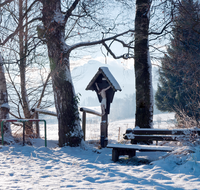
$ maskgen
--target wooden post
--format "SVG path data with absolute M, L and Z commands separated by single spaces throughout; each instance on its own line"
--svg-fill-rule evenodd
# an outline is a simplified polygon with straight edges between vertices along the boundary
M 83 111 L 82 118 L 82 128 L 84 136 L 84 138 L 83 136 L 85 142 L 86 137 L 86 113 L 87 112 Z
M 23 122 L 23 147 L 25 144 L 25 122 Z
M 113 148 L 112 153 L 112 161 L 117 162 L 119 159 L 119 154 L 118 149 Z
M 119 143 L 120 141 L 120 127 L 119 127 L 118 140 Z
M 39 126 L 39 121 L 34 122 L 36 123 L 36 136 L 38 139 L 40 135 Z M 39 119 L 39 113 L 37 111 L 35 114 L 35 119 Z
M 101 147 L 104 148 L 107 146 L 108 142 L 108 115 L 107 113 L 102 116 L 101 125 L 100 135 L 101 139 L 100 138 L 101 142 Z

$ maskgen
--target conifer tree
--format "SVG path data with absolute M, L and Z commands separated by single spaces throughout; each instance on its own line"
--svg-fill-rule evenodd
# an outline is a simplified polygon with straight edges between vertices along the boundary
M 198 120 L 199 104 L 200 98 L 199 93 L 199 89 L 200 63 L 199 65 L 200 57 L 200 27 L 198 21 L 200 11 L 199 5 L 192 0 L 182 0 L 178 9 L 178 11 L 174 21 L 172 32 L 172 37 L 170 40 L 170 45 L 167 49 L 167 53 L 165 55 L 161 60 L 161 64 L 162 66 L 159 72 L 160 74 L 158 89 L 155 96 L 156 104 L 159 110 L 163 111 L 174 112 L 180 117 L 180 111 L 186 113 L 187 116 L 191 117 L 195 117 L 196 120 Z

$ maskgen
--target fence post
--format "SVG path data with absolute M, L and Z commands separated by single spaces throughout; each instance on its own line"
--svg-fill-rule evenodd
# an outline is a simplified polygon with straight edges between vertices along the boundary
M 25 121 L 23 121 L 23 147 L 25 144 Z
M 34 122 L 36 123 L 36 137 L 38 138 L 40 136 L 39 125 L 39 121 Z M 36 110 L 35 117 L 35 119 L 39 119 L 39 114 Z
M 118 140 L 119 143 L 120 141 L 120 127 L 119 127 Z
M 104 148 L 107 146 L 108 142 L 108 114 L 106 113 L 102 116 L 100 130 L 101 147 Z
M 1 121 L 1 131 L 2 141 L 2 145 L 4 145 L 4 134 L 3 125 L 4 121 Z
M 86 138 L 86 113 L 87 112 L 83 111 L 82 118 L 82 128 L 84 136 L 84 138 L 83 136 L 85 142 Z

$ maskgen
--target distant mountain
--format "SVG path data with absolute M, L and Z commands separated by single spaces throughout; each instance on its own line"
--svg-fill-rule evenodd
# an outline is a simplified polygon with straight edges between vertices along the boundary
M 121 92 L 116 92 L 115 97 L 122 98 L 126 96 L 126 94 L 134 94 L 135 92 L 135 83 L 134 70 L 128 69 L 119 64 L 116 64 L 116 62 L 111 62 L 108 64 L 104 64 L 98 61 L 94 60 L 90 60 L 89 62 L 81 66 L 77 67 L 75 67 L 72 71 L 72 76 L 75 88 L 76 93 L 80 93 L 81 95 L 81 99 L 84 99 L 88 97 L 96 97 L 96 93 L 93 91 L 87 91 L 85 90 L 87 86 L 91 80 L 97 72 L 100 66 L 101 67 L 108 67 L 110 71 L 115 78 L 118 82 L 122 90 Z

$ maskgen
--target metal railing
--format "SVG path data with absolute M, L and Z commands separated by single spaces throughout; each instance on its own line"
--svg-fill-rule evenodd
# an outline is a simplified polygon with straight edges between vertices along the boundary
M 34 119 L 5 119 L 1 120 L 1 131 L 2 141 L 2 145 L 4 145 L 4 133 L 3 126 L 4 122 L 22 122 L 23 124 L 23 147 L 25 144 L 25 122 L 33 122 L 38 121 L 38 122 L 42 121 L 44 122 L 44 126 L 45 142 L 45 147 L 47 147 L 46 127 L 46 120 Z

